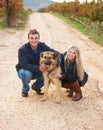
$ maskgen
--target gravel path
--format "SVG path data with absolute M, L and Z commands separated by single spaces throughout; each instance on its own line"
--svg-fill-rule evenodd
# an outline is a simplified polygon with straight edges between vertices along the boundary
M 41 14 L 37 13 L 34 13 L 30 15 L 27 26 L 24 30 L 18 30 L 12 29 L 0 30 L 0 75 L 1 73 L 0 80 L 0 130 L 103 130 L 103 47 L 98 46 L 90 40 L 84 35 L 74 29 L 69 25 L 49 14 L 45 13 Z M 85 70 L 89 73 L 89 79 L 86 85 L 82 88 L 83 94 L 83 99 L 77 102 L 72 101 L 72 99 L 67 97 L 67 92 L 62 87 L 62 103 L 59 105 L 54 103 L 55 93 L 55 87 L 51 84 L 49 91 L 49 100 L 46 102 L 41 102 L 40 100 L 41 96 L 36 94 L 33 90 L 30 89 L 29 96 L 28 98 L 23 98 L 21 95 L 21 83 L 18 77 L 15 69 L 15 65 L 17 62 L 17 52 L 19 47 L 27 41 L 27 34 L 29 30 L 36 28 L 40 33 L 41 37 L 41 41 L 43 41 L 53 48 L 61 52 L 67 50 L 70 45 L 77 45 L 80 49 Z

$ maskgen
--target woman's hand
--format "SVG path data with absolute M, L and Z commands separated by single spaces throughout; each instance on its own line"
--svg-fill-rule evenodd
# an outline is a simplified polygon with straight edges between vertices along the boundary
M 54 74 L 53 77 L 56 78 L 61 78 L 62 75 L 58 73 L 56 74 Z

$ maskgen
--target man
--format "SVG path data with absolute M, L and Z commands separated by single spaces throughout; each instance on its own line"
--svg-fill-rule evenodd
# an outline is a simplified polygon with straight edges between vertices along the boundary
M 56 50 L 49 48 L 51 47 L 48 47 L 45 43 L 38 41 L 40 40 L 40 36 L 39 32 L 35 29 L 34 30 L 30 30 L 28 34 L 28 43 L 24 44 L 23 46 L 19 48 L 18 53 L 18 65 L 17 63 L 16 68 L 18 75 L 22 82 L 22 96 L 24 97 L 28 97 L 28 93 L 30 88 L 29 86 L 29 82 L 34 79 L 35 79 L 37 80 L 33 83 L 32 88 L 32 89 L 36 91 L 36 93 L 41 95 L 42 94 L 44 93 L 41 93 L 41 88 L 43 85 L 43 77 L 42 72 L 46 71 L 43 69 L 45 68 L 40 67 L 39 64 L 40 57 L 40 53 L 46 51 L 50 51 L 54 52 Z

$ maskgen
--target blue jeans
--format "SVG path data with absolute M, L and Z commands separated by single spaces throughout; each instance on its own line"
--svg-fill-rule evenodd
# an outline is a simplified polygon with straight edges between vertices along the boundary
M 43 77 L 42 72 L 38 71 L 39 72 L 35 72 L 33 73 L 27 70 L 21 69 L 17 71 L 18 75 L 22 82 L 22 92 L 28 93 L 29 89 L 30 89 L 29 84 L 30 81 L 34 79 L 36 79 L 36 80 L 33 84 L 33 88 L 37 89 L 36 90 L 40 89 L 43 85 L 44 84 L 44 80 Z

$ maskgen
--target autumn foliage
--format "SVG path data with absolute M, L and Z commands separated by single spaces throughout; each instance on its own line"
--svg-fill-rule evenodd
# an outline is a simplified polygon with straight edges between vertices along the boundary
M 10 21 L 15 20 L 16 15 L 21 11 L 23 10 L 23 1 L 21 0 L 9 0 L 9 11 Z
M 98 21 L 100 25 L 103 20 L 103 4 L 102 0 L 98 0 L 97 4 L 94 0 L 93 1 L 88 3 L 87 1 L 83 3 L 81 3 L 77 0 L 76 2 L 70 2 L 56 3 L 52 4 L 46 8 L 47 13 L 49 11 L 56 12 L 69 17 L 74 19 L 77 18 L 83 17 L 84 19 L 84 17 L 88 19 L 88 21 L 92 22 L 97 21 Z
M 16 19 L 19 12 L 23 10 L 23 0 L 8 0 L 8 17 L 10 22 L 16 21 L 14 20 Z M 0 10 L 2 10 L 3 9 L 6 13 L 6 0 L 0 0 Z M 5 16 L 6 18 L 6 14 L 5 12 Z

